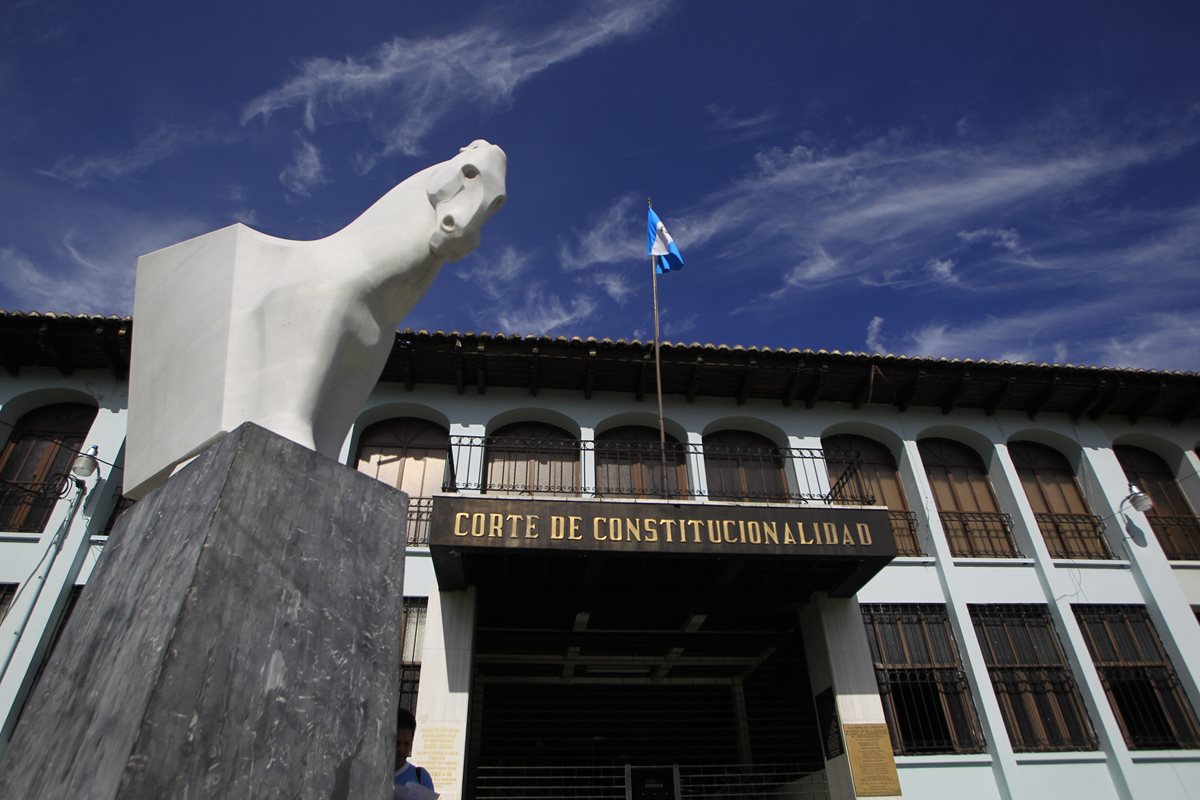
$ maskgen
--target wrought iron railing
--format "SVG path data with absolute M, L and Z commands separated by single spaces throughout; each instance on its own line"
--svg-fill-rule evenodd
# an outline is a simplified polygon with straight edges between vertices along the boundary
M 1008 514 L 997 512 L 950 512 L 944 511 L 939 514 L 953 557 L 985 557 L 1018 558 L 1023 556 L 1013 539 L 1011 518 Z
M 1147 514 L 1147 519 L 1168 559 L 1173 560 L 1200 560 L 1200 518 L 1181 516 L 1160 516 Z
M 626 770 L 623 765 L 481 766 L 474 771 L 475 797 L 479 800 L 513 800 L 517 798 L 538 798 L 542 800 L 620 800 L 626 799 Z M 787 798 L 791 800 L 827 800 L 829 795 L 824 775 L 804 770 L 800 765 L 730 765 L 715 764 L 711 765 L 679 765 L 680 794 L 684 798 L 710 800 L 757 800 L 761 798 Z
M 1053 558 L 1066 559 L 1112 559 L 1113 555 L 1104 536 L 1104 525 L 1100 517 L 1092 515 L 1037 513 L 1035 517 L 1050 554 Z
M 906 511 L 895 511 L 889 510 L 888 513 L 898 556 L 920 556 L 925 555 L 917 536 L 917 519 L 914 512 Z
M 709 447 L 668 443 L 665 448 L 654 442 L 581 442 L 572 440 L 507 437 L 451 436 L 443 490 L 449 492 L 465 490 L 493 494 L 580 496 L 586 489 L 597 496 L 729 500 L 755 502 L 872 504 L 875 498 L 862 477 L 857 453 L 838 453 L 832 481 L 826 452 L 818 448 L 769 448 Z M 700 461 L 704 462 L 708 485 L 703 488 L 688 480 L 687 464 Z M 589 461 L 595 469 L 586 475 L 582 466 Z
M 406 545 L 411 546 L 428 546 L 429 540 L 430 521 L 433 507 L 433 498 L 410 498 L 408 505 Z

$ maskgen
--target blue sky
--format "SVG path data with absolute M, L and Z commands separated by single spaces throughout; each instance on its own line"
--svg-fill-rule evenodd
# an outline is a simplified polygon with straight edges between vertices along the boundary
M 0 309 L 128 314 L 137 255 L 239 221 L 275 236 L 308 240 L 336 232 L 402 178 L 483 137 L 509 153 L 508 204 L 488 225 L 476 253 L 447 266 L 403 327 L 639 339 L 652 334 L 644 217 L 647 194 L 680 244 L 688 266 L 660 281 L 663 335 L 668 340 L 1200 370 L 1200 4 L 1192 2 L 732 2 L 722 1 L 414 3 L 227 2 L 184 4 L 24 0 L 0 15 Z

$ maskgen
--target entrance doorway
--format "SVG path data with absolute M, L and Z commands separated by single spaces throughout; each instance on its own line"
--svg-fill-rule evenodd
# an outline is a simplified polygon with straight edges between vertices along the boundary
M 799 621 L 795 570 L 778 574 L 773 564 L 711 558 L 583 558 L 513 558 L 479 583 L 466 797 L 481 800 L 521 798 L 740 798 L 825 798 L 823 761 Z

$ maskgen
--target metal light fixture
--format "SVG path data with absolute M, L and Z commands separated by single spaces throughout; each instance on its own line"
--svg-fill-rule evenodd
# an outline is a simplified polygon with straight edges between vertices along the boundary
M 79 478 L 86 478 L 91 476 L 96 473 L 98 466 L 97 453 L 98 455 L 98 446 L 93 445 L 88 448 L 86 452 L 79 454 L 75 459 L 71 468 L 71 474 Z
M 1145 513 L 1153 508 L 1153 502 L 1149 495 L 1142 491 L 1139 487 L 1132 483 L 1129 483 L 1129 493 L 1125 500 L 1138 512 Z

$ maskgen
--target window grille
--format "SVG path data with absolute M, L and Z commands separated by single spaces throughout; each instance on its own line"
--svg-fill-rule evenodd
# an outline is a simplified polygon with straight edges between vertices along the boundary
M 920 544 L 917 534 L 917 519 L 914 512 L 889 510 L 888 514 L 898 556 L 924 556 L 924 551 Z
M 1142 448 L 1126 445 L 1116 445 L 1114 450 L 1128 480 L 1150 496 L 1154 506 L 1145 514 L 1168 560 L 1200 560 L 1200 523 L 1180 489 L 1171 470 L 1159 456 Z
M 1018 557 L 1022 555 L 1012 536 L 1012 520 L 1007 514 L 998 512 L 965 512 L 941 511 L 939 515 L 952 554 L 957 557 L 995 557 L 999 558 Z
M 657 430 L 646 428 L 630 426 L 611 430 L 597 437 L 595 444 L 596 492 L 599 496 L 620 496 L 686 498 L 688 494 L 684 449 L 676 439 L 668 436 L 664 445 Z
M 704 456 L 709 498 L 721 500 L 763 501 L 788 502 L 790 496 L 784 472 L 784 460 L 782 451 L 765 437 L 742 431 L 720 431 L 704 438 Z
M 944 606 L 921 604 L 893 605 L 865 605 L 861 607 L 874 662 L 877 680 L 894 751 L 898 755 L 982 752 L 984 740 Z
M 955 557 L 1021 557 L 1012 535 L 1012 523 L 1008 515 L 1000 511 L 982 460 L 974 450 L 958 442 L 939 438 L 931 438 L 918 441 L 922 462 L 927 474 L 951 552 Z
M 1039 442 L 1013 441 L 1007 447 L 1050 554 L 1054 558 L 1091 559 L 1112 559 L 1112 554 L 1103 534 L 1101 519 L 1093 514 L 1077 482 L 1070 464 L 1060 452 Z
M 408 597 L 404 598 L 403 624 L 401 644 L 400 689 L 399 706 L 415 713 L 416 703 L 419 687 L 422 655 L 427 613 L 427 598 Z
M 992 683 L 1014 750 L 1020 752 L 1096 750 L 1097 742 L 1081 697 L 1066 660 L 1046 607 L 1034 605 L 971 605 L 970 611 Z
M 1131 749 L 1161 749 L 1200 748 L 1200 725 L 1144 606 L 1074 605 L 1074 610 L 1087 642 L 1088 648 L 1126 742 Z
M 12 583 L 2 583 L 0 586 L 0 621 L 5 618 L 14 600 L 20 584 Z

